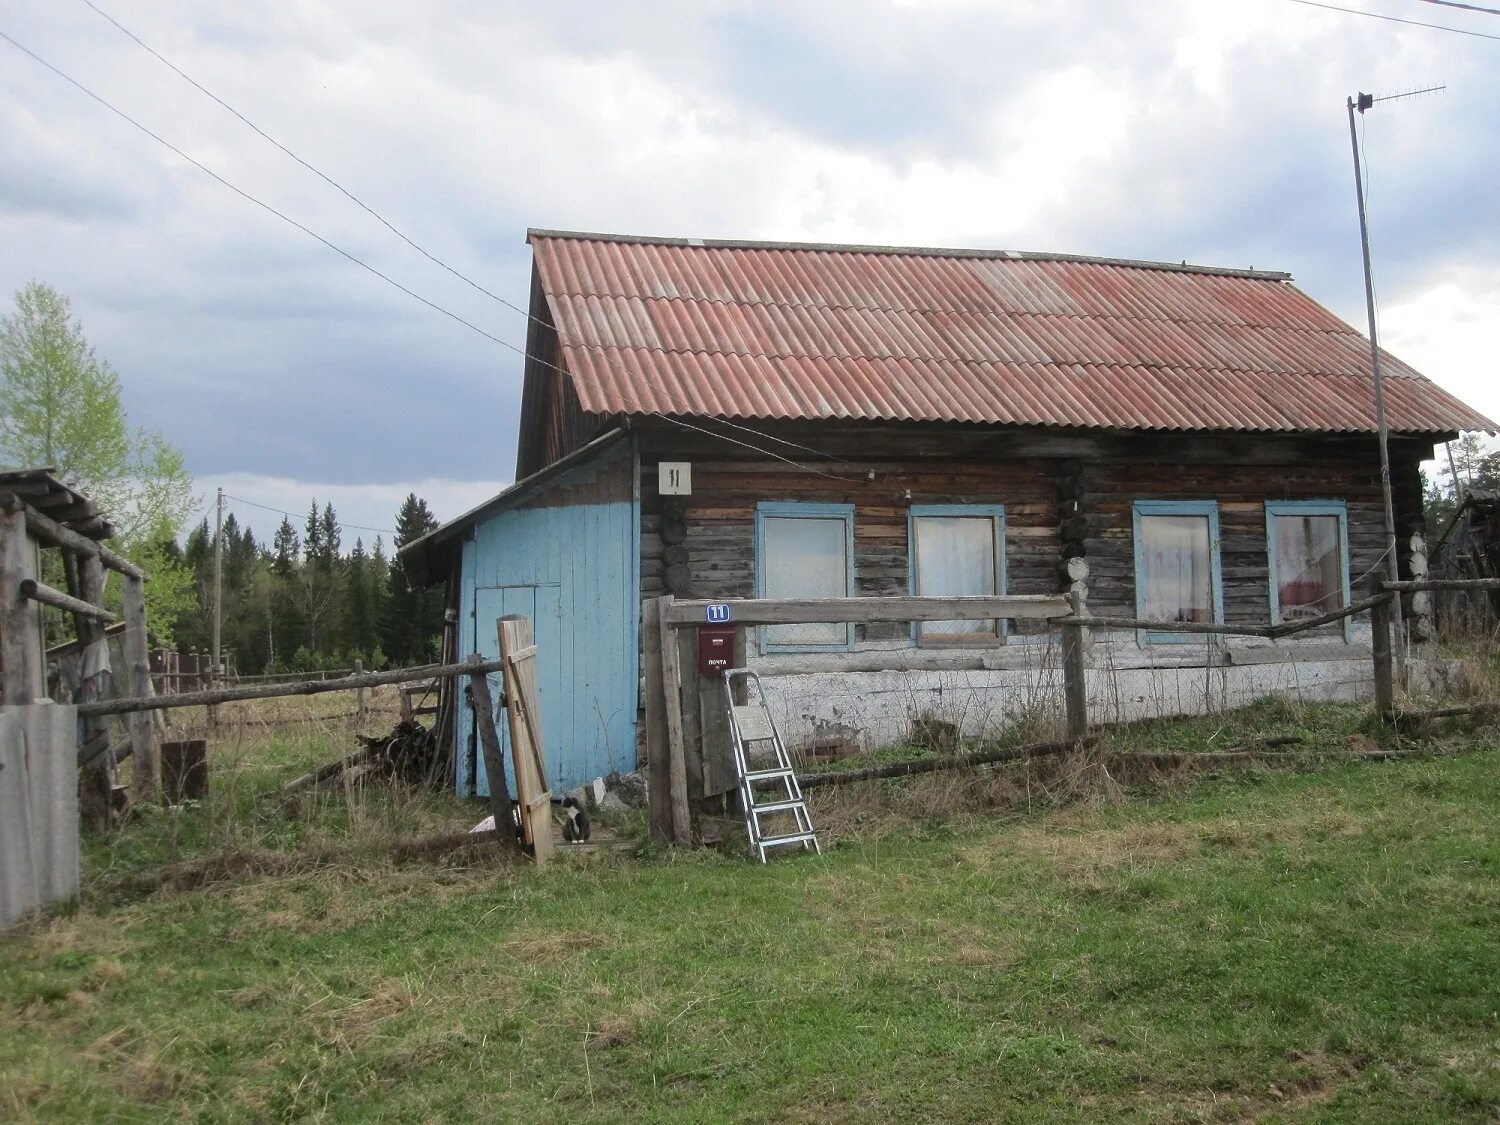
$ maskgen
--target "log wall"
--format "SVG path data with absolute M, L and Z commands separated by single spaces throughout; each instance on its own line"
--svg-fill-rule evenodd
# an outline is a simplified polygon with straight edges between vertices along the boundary
M 1066 558 L 1081 555 L 1088 561 L 1090 611 L 1103 615 L 1135 616 L 1132 504 L 1137 500 L 1214 500 L 1219 506 L 1225 615 L 1229 623 L 1264 624 L 1271 613 L 1264 504 L 1267 500 L 1336 499 L 1347 502 L 1351 578 L 1357 578 L 1378 564 L 1385 547 L 1377 448 L 1372 437 L 1238 435 L 1109 435 L 964 426 L 829 424 L 822 426 L 757 424 L 757 430 L 835 454 L 835 461 L 748 435 L 734 434 L 843 479 L 834 479 L 655 422 L 639 426 L 642 517 L 641 566 L 643 599 L 671 593 L 682 599 L 754 597 L 754 520 L 756 505 L 764 500 L 854 504 L 856 594 L 874 596 L 908 593 L 908 507 L 926 503 L 1004 504 L 1006 512 L 1007 592 L 1042 595 L 1066 589 L 1059 568 Z M 1419 461 L 1431 455 L 1432 440 L 1396 438 L 1391 445 L 1398 531 L 1403 542 L 1421 526 Z M 687 497 L 659 497 L 657 465 L 662 459 L 692 462 L 693 494 Z M 901 625 L 860 626 L 859 640 L 888 640 L 908 635 Z

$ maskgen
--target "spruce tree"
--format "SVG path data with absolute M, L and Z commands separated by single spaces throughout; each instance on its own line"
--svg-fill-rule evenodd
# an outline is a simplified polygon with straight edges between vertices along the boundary
M 367 659 L 378 646 L 376 622 L 372 612 L 370 561 L 361 539 L 357 538 L 345 567 L 347 639 L 350 649 Z
M 322 558 L 326 569 L 331 569 L 335 561 L 339 559 L 341 550 L 341 529 L 332 506 L 329 502 L 324 508 L 320 521 L 320 535 L 322 543 Z
M 284 668 L 289 657 L 305 642 L 305 631 L 297 606 L 297 593 L 302 545 L 296 530 L 288 517 L 284 517 L 274 537 L 274 554 L 271 566 L 273 580 L 270 587 L 267 625 L 269 660 Z
M 306 520 L 303 544 L 305 561 L 309 564 L 318 565 L 322 563 L 325 549 L 324 545 L 323 524 L 315 498 L 314 497 Z
M 301 545 L 295 529 L 288 518 L 284 517 L 273 539 L 273 568 L 281 577 L 289 577 L 294 569 L 300 554 Z
M 411 492 L 404 501 L 398 513 L 395 544 L 398 554 L 389 564 L 387 587 L 387 601 L 382 619 L 382 646 L 395 666 L 423 663 L 438 658 L 442 628 L 442 604 L 440 594 L 429 589 L 413 588 L 407 577 L 399 555 L 400 548 L 414 541 L 439 525 L 425 502 Z

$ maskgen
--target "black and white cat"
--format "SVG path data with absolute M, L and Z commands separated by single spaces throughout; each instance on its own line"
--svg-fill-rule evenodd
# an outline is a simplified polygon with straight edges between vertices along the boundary
M 590 820 L 585 810 L 576 798 L 570 796 L 563 798 L 562 807 L 566 817 L 563 826 L 563 838 L 570 843 L 582 843 L 589 840 L 591 832 Z

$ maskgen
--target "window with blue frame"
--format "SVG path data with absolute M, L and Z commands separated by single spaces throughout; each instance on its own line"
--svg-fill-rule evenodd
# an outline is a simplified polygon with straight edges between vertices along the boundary
M 1002 505 L 914 505 L 909 509 L 910 591 L 918 596 L 993 596 L 1005 593 L 1005 517 Z M 991 619 L 917 623 L 917 640 L 923 646 L 955 646 L 996 644 L 1004 634 L 1005 621 Z
M 1218 508 L 1214 501 L 1137 501 L 1133 513 L 1137 615 L 1144 620 L 1205 624 L 1223 621 Z M 1148 632 L 1145 641 L 1192 641 L 1192 633 Z
M 853 505 L 794 502 L 761 503 L 756 510 L 756 574 L 758 598 L 777 599 L 837 598 L 854 596 Z M 762 626 L 759 633 L 761 652 L 802 652 L 847 650 L 853 648 L 853 626 L 847 622 Z
M 1349 568 L 1347 538 L 1347 505 L 1341 501 L 1267 501 L 1266 510 L 1271 619 L 1276 624 L 1312 618 L 1345 607 L 1349 602 Z

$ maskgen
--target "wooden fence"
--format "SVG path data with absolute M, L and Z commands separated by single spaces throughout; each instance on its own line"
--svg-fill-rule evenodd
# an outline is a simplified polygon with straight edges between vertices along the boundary
M 720 677 L 700 674 L 693 630 L 706 624 L 709 606 L 726 607 L 735 632 L 732 667 L 748 666 L 746 630 L 764 625 L 1018 619 L 1046 622 L 1060 631 L 1065 744 L 1078 746 L 1090 733 L 1087 685 L 1088 643 L 1091 630 L 1133 630 L 1142 632 L 1250 636 L 1276 641 L 1368 612 L 1371 616 L 1373 673 L 1376 711 L 1384 722 L 1396 720 L 1396 677 L 1391 606 L 1398 590 L 1422 594 L 1434 589 L 1500 589 L 1500 580 L 1429 581 L 1420 562 L 1417 579 L 1398 583 L 1372 578 L 1369 594 L 1338 610 L 1284 624 L 1236 625 L 1090 616 L 1086 606 L 1087 569 L 1075 560 L 1070 591 L 1060 595 L 975 597 L 862 597 L 806 600 L 730 599 L 717 602 L 676 600 L 669 595 L 647 603 L 643 614 L 643 675 L 646 711 L 646 746 L 651 834 L 659 841 L 686 844 L 692 842 L 690 780 L 729 766 L 728 732 Z M 914 649 L 849 654 L 844 663 L 819 664 L 817 671 L 898 670 Z M 921 653 L 920 670 L 969 667 L 972 653 Z M 1414 598 L 1419 616 L 1424 603 Z

